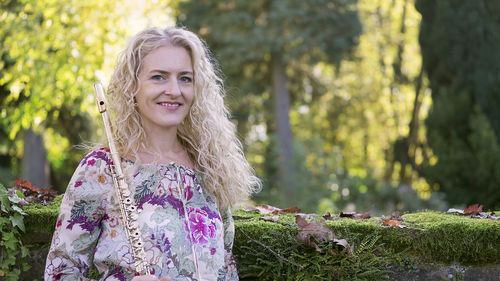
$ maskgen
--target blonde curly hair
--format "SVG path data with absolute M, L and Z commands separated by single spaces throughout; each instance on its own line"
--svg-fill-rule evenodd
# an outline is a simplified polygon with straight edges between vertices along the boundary
M 126 48 L 119 56 L 108 89 L 109 102 L 114 118 L 113 134 L 120 155 L 129 155 L 138 159 L 138 150 L 147 150 L 147 137 L 143 127 L 141 117 L 135 106 L 134 98 L 138 91 L 138 77 L 144 57 L 157 48 L 164 46 L 173 46 L 186 48 L 191 57 L 193 66 L 195 95 L 192 105 L 188 114 L 178 127 L 177 132 L 178 139 L 186 149 L 197 170 L 201 173 L 204 185 L 207 190 L 216 196 L 220 207 L 231 207 L 245 199 L 253 192 L 261 187 L 261 182 L 254 174 L 253 170 L 244 157 L 242 146 L 236 135 L 235 125 L 229 120 L 230 114 L 224 103 L 223 98 L 225 94 L 222 79 L 218 76 L 208 49 L 203 41 L 194 33 L 182 28 L 174 27 L 163 29 L 154 27 L 145 29 L 134 36 L 128 43 Z

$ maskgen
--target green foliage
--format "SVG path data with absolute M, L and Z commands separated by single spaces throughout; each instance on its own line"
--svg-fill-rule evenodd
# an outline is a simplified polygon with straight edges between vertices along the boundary
M 420 41 L 422 49 L 424 67 L 429 77 L 432 89 L 433 105 L 426 122 L 428 141 L 436 158 L 430 160 L 425 171 L 425 175 L 429 182 L 447 194 L 446 199 L 453 204 L 464 204 L 479 203 L 488 208 L 500 208 L 500 195 L 496 190 L 500 183 L 500 117 L 498 109 L 500 105 L 500 55 L 497 51 L 500 47 L 500 18 L 496 12 L 500 10 L 500 4 L 496 2 L 465 2 L 455 6 L 454 1 L 436 1 L 418 0 L 416 6 L 422 15 Z
M 111 72 L 117 53 L 124 46 L 125 37 L 150 24 L 165 25 L 169 16 L 169 10 L 163 8 L 175 1 L 162 1 L 161 5 L 155 2 L 133 0 L 124 2 L 115 0 L 109 1 L 90 0 L 86 1 L 72 0 L 62 2 L 53 0 L 42 1 L 36 0 L 8 0 L 0 2 L 0 17 L 2 24 L 0 28 L 0 114 L 1 118 L 0 133 L 0 155 L 7 155 L 9 161 L 0 165 L 11 169 L 20 174 L 20 167 L 10 164 L 22 159 L 23 144 L 22 139 L 23 131 L 32 126 L 36 133 L 43 135 L 44 143 L 51 166 L 51 186 L 62 192 L 85 151 L 71 150 L 72 145 L 98 141 L 99 130 L 100 118 L 96 109 L 92 84 L 97 80 L 106 81 Z M 146 14 L 149 16 L 138 19 Z
M 0 248 L 0 279 L 5 280 L 19 280 L 19 276 L 21 272 L 29 270 L 30 266 L 25 259 L 29 253 L 28 249 L 21 240 L 25 227 L 23 215 L 26 215 L 17 203 L 18 203 L 20 198 L 9 196 L 5 187 L 0 184 L 0 227 L 1 231 Z
M 31 127 L 38 133 L 44 135 L 45 144 L 52 167 L 56 172 L 52 179 L 54 184 L 62 189 L 72 173 L 72 169 L 67 169 L 75 166 L 82 153 L 67 153 L 70 149 L 70 144 L 76 144 L 84 140 L 89 141 L 93 128 L 90 119 L 93 102 L 90 82 L 96 80 L 96 73 L 102 72 L 105 53 L 105 44 L 113 43 L 108 36 L 119 37 L 119 33 L 110 31 L 115 23 L 115 14 L 106 15 L 100 11 L 112 10 L 114 1 L 50 1 L 21 0 L 2 3 L 1 9 L 2 25 L 0 32 L 3 47 L 0 50 L 2 71 L 0 77 L 0 83 L 7 91 L 7 95 L 0 100 L 2 109 L 0 113 L 4 124 L 8 130 L 8 138 L 12 140 L 22 139 L 22 132 Z M 17 141 L 9 149 L 22 152 L 22 142 Z M 10 157 L 23 157 L 19 153 L 9 152 Z

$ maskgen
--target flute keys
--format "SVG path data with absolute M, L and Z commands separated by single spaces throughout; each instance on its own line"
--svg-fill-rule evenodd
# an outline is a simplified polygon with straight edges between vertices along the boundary
M 132 221 L 130 222 L 129 223 L 129 228 L 136 229 L 138 228 L 138 223 L 136 221 Z
M 125 197 L 129 197 L 130 195 L 130 191 L 128 189 L 122 188 L 121 191 L 122 196 Z M 125 200 L 129 200 L 132 201 L 130 200 L 132 199 L 128 198 Z
M 138 219 L 138 214 L 136 213 L 132 213 L 130 216 L 131 219 L 135 221 Z

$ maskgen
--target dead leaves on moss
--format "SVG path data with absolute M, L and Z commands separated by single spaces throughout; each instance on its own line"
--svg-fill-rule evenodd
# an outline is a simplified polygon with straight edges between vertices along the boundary
M 39 188 L 34 185 L 29 181 L 25 181 L 19 178 L 14 179 L 15 186 L 8 189 L 9 195 L 19 198 L 19 205 L 23 206 L 28 203 L 40 203 L 44 205 L 49 205 L 52 201 L 57 195 L 56 191 L 45 188 Z
M 254 207 L 248 207 L 243 209 L 246 211 L 257 211 L 261 214 L 271 214 L 278 215 L 286 213 L 295 213 L 300 212 L 300 209 L 295 206 L 283 209 L 282 209 L 269 205 L 261 204 L 263 205 L 258 205 Z
M 381 218 L 380 224 L 384 226 L 392 227 L 397 228 L 406 228 L 406 225 L 403 224 L 404 219 L 401 217 L 397 215 L 393 215 L 389 217 L 388 218 L 384 217 Z
M 296 237 L 296 239 L 298 242 L 307 246 L 314 247 L 316 251 L 321 252 L 325 251 L 318 244 L 325 243 L 334 243 L 343 247 L 343 251 L 345 251 L 350 254 L 353 253 L 354 248 L 348 244 L 347 240 L 343 239 L 337 239 L 335 234 L 331 228 L 325 225 L 325 221 L 318 221 L 314 219 L 308 222 L 305 215 L 299 214 L 295 216 L 296 218 L 296 223 L 300 230 Z M 330 250 L 330 254 L 338 254 L 331 250 Z
M 344 252 L 351 254 L 353 253 L 354 247 L 350 245 L 345 239 L 338 239 L 332 229 L 326 225 L 324 220 L 317 221 L 315 214 L 297 214 L 295 217 L 299 232 L 296 237 L 297 242 L 313 248 L 319 252 L 325 252 L 334 255 Z M 261 214 L 272 214 L 275 216 L 265 216 L 260 218 L 260 220 L 277 223 L 280 215 L 287 213 L 296 213 L 300 212 L 300 209 L 296 207 L 292 207 L 284 209 L 280 209 L 276 207 L 268 205 L 258 205 L 254 207 L 248 207 L 243 210 L 248 211 L 256 211 Z M 341 248 L 337 251 L 327 246 L 332 243 L 337 245 Z
M 487 219 L 491 219 L 496 221 L 500 220 L 500 216 L 493 216 L 495 215 L 494 211 L 489 214 L 485 212 L 483 212 L 483 206 L 478 204 L 474 204 L 469 206 L 463 210 L 451 208 L 446 212 L 449 213 L 463 215 L 470 215 L 471 218 Z
M 368 219 L 372 217 L 367 213 L 348 212 L 341 212 L 339 216 L 339 217 L 343 217 L 355 219 Z

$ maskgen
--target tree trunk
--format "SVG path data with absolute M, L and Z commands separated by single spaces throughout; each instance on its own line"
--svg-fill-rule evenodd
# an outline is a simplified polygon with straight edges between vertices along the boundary
M 290 95 L 287 86 L 287 81 L 284 62 L 283 64 L 281 53 L 274 52 L 271 57 L 274 100 L 274 104 L 275 120 L 277 137 L 279 156 L 279 184 L 278 191 L 279 189 L 282 204 L 288 204 L 295 201 L 295 190 L 291 176 L 293 174 L 291 161 L 293 156 L 292 141 L 292 134 L 290 124 L 289 112 L 290 108 Z
M 47 154 L 44 145 L 43 140 L 41 135 L 34 132 L 30 126 L 30 129 L 26 130 L 24 136 L 24 151 L 22 165 L 22 175 L 23 179 L 29 181 L 38 187 L 45 188 L 49 186 L 49 166 L 47 160 Z
M 407 150 L 401 163 L 402 169 L 400 173 L 400 182 L 409 182 L 405 173 L 405 169 L 403 169 L 403 165 L 410 164 L 414 170 L 417 170 L 415 158 L 416 151 L 418 144 L 419 115 L 422 102 L 420 98 L 420 94 L 422 86 L 423 78 L 423 73 L 424 69 L 422 65 L 422 67 L 416 82 L 415 89 L 415 97 L 411 120 L 409 124 L 409 133 L 406 139 L 407 143 Z

